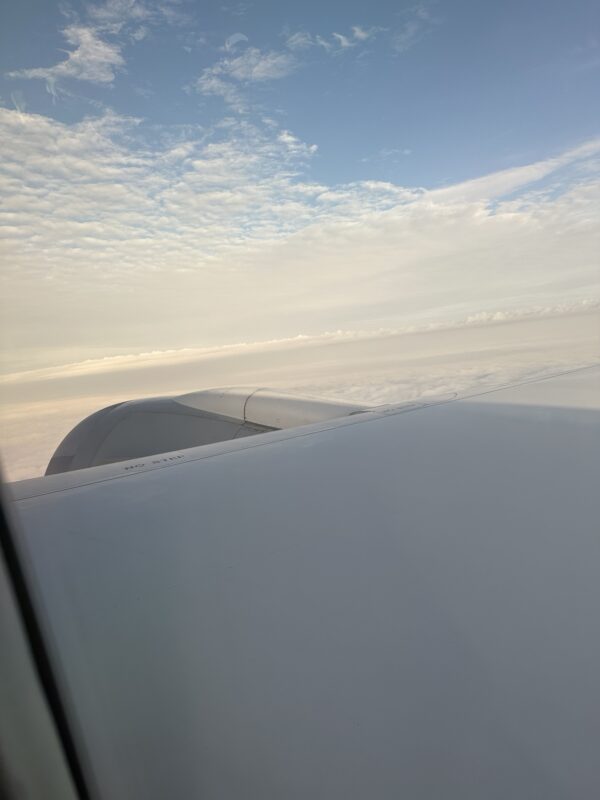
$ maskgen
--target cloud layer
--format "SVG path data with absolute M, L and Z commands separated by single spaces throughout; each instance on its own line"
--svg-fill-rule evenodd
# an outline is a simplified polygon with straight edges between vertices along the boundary
M 307 168 L 317 149 L 268 119 L 261 124 L 227 117 L 212 129 L 195 126 L 150 129 L 138 120 L 108 113 L 69 126 L 41 116 L 0 108 L 0 134 L 5 144 L 0 176 L 4 205 L 2 224 L 4 311 L 9 360 L 27 360 L 29 349 L 105 348 L 105 352 L 120 352 L 122 347 L 146 349 L 276 338 L 335 329 L 375 329 L 431 320 L 445 321 L 494 310 L 555 305 L 598 297 L 600 237 L 597 221 L 600 215 L 599 141 L 593 141 L 552 158 L 432 191 L 370 180 L 329 187 L 307 179 Z
M 374 405 L 412 401 L 418 398 L 479 391 L 598 362 L 597 319 L 591 312 L 547 317 L 531 316 L 514 320 L 509 313 L 499 322 L 481 321 L 453 328 L 416 333 L 364 335 L 342 331 L 319 337 L 296 337 L 289 341 L 266 342 L 198 351 L 152 353 L 86 363 L 19 376 L 3 390 L 0 420 L 2 432 L 2 454 L 10 481 L 42 474 L 59 441 L 85 416 L 112 403 L 136 397 L 179 393 L 224 385 L 271 386 L 280 390 L 337 398 Z

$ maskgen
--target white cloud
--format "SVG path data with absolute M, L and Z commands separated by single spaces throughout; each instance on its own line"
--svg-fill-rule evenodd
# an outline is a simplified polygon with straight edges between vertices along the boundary
M 257 48 L 250 47 L 241 56 L 221 62 L 220 67 L 223 73 L 239 81 L 252 82 L 280 79 L 291 73 L 296 65 L 294 59 L 286 53 L 274 51 L 263 52 Z
M 321 47 L 327 52 L 331 52 L 335 49 L 335 45 L 330 41 L 326 39 L 320 35 L 315 35 L 315 44 Z
M 252 7 L 251 3 L 240 2 L 236 4 L 231 6 L 222 6 L 221 9 L 223 12 L 228 13 L 234 16 L 238 17 L 245 16 Z
M 292 50 L 305 50 L 315 45 L 313 38 L 307 31 L 298 31 L 288 36 L 286 40 L 286 46 Z
M 178 26 L 187 25 L 190 21 L 190 17 L 180 6 L 179 0 L 105 0 L 105 2 L 88 5 L 86 11 L 89 18 L 98 29 L 113 34 L 119 34 L 126 28 L 133 26 L 139 28 L 144 25 L 154 25 L 163 22 L 169 25 Z
M 235 85 L 221 77 L 219 71 L 214 68 L 209 68 L 204 70 L 202 74 L 197 80 L 194 85 L 199 92 L 205 95 L 213 95 L 222 97 L 226 102 L 237 110 L 242 111 L 246 108 L 241 94 Z
M 18 91 L 11 92 L 10 98 L 16 110 L 20 112 L 24 112 L 27 108 L 27 104 L 21 91 L 17 90 Z
M 249 41 L 247 36 L 243 33 L 237 32 L 227 38 L 225 41 L 224 47 L 226 51 L 231 51 L 235 50 L 236 46 L 243 43 L 247 43 Z
M 401 53 L 406 51 L 412 47 L 418 41 L 422 34 L 422 27 L 418 20 L 410 20 L 403 24 L 401 28 L 394 34 L 394 48 L 396 51 Z
M 149 30 L 147 26 L 142 25 L 134 30 L 130 35 L 131 39 L 136 42 L 142 41 L 149 35 Z
M 392 38 L 393 48 L 399 53 L 403 53 L 409 50 L 433 30 L 440 23 L 440 19 L 432 14 L 426 6 L 422 5 L 418 5 L 406 10 L 403 15 L 405 18 L 401 25 L 394 32 Z
M 428 334 L 440 332 L 447 335 L 451 332 L 501 323 L 525 323 L 569 317 L 572 326 L 572 317 L 579 318 L 586 333 L 580 342 L 586 349 L 588 356 L 593 355 L 593 337 L 588 334 L 593 325 L 594 315 L 600 312 L 600 301 L 586 301 L 549 307 L 536 307 L 514 311 L 498 311 L 481 312 L 456 320 L 450 324 L 442 322 L 407 325 L 401 328 L 369 330 L 338 330 L 310 335 L 303 334 L 277 339 L 252 342 L 240 342 L 210 347 L 190 347 L 173 350 L 159 350 L 93 358 L 82 361 L 0 375 L 0 384 L 4 387 L 97 375 L 169 367 L 203 361 L 208 361 L 232 355 L 246 355 L 267 352 L 288 351 L 295 349 L 319 348 L 325 345 L 386 339 L 393 337 Z
M 287 147 L 288 151 L 296 155 L 304 156 L 316 153 L 318 148 L 316 144 L 307 145 L 287 130 L 283 130 L 278 136 L 278 141 L 282 143 Z
M 351 41 L 348 37 L 338 33 L 334 32 L 332 34 L 332 38 L 334 38 L 338 44 L 342 49 L 346 49 L 355 46 L 355 42 Z
M 331 55 L 363 45 L 386 29 L 375 26 L 368 29 L 360 26 L 353 26 L 349 35 L 333 31 L 328 39 L 319 34 L 315 36 L 304 30 L 287 35 L 286 46 L 293 51 L 300 51 L 307 50 L 313 47 L 319 47 Z
M 409 148 L 398 149 L 400 148 L 381 148 L 377 153 L 371 156 L 362 158 L 361 163 L 368 163 L 374 161 L 385 161 L 389 160 L 393 163 L 399 163 L 399 156 L 408 156 L 412 154 L 412 150 Z
M 5 145 L 0 177 L 2 197 L 3 309 L 5 352 L 16 365 L 32 348 L 47 355 L 68 349 L 81 361 L 91 349 L 117 353 L 123 346 L 149 349 L 285 337 L 332 329 L 367 330 L 464 318 L 474 315 L 576 303 L 600 293 L 598 269 L 600 200 L 598 142 L 591 142 L 550 159 L 430 192 L 372 180 L 328 187 L 302 177 L 315 148 L 270 121 L 261 129 L 244 119 L 228 118 L 215 133 L 192 127 L 165 132 L 163 146 L 148 145 L 141 122 L 109 114 L 71 125 L 16 110 L 0 109 L 0 135 Z
M 174 25 L 180 24 L 188 18 L 169 0 L 142 2 L 138 0 L 107 0 L 103 3 L 87 5 L 85 9 L 88 23 L 81 23 L 72 11 L 65 12 L 66 16 L 74 21 L 63 30 L 62 34 L 72 49 L 67 50 L 67 58 L 52 66 L 27 68 L 8 73 L 8 78 L 45 79 L 48 91 L 55 97 L 59 94 L 59 82 L 64 78 L 111 86 L 117 74 L 126 65 L 122 50 L 127 42 L 140 42 L 148 36 L 151 26 L 163 22 Z
M 106 0 L 102 3 L 93 3 L 89 5 L 87 10 L 90 17 L 103 24 L 112 24 L 126 20 L 132 19 L 137 22 L 148 19 L 151 13 L 146 3 L 141 0 Z
M 43 79 L 52 84 L 58 79 L 67 77 L 102 84 L 109 84 L 113 82 L 117 70 L 125 65 L 119 45 L 106 42 L 100 39 L 94 28 L 78 25 L 71 25 L 62 31 L 67 41 L 74 49 L 69 51 L 66 59 L 51 67 L 30 68 L 9 73 L 9 77 L 32 78 Z
M 238 56 L 221 59 L 213 66 L 205 69 L 193 85 L 202 94 L 220 96 L 237 111 L 245 111 L 246 105 L 240 87 L 244 85 L 280 79 L 291 73 L 296 67 L 296 61 L 292 55 L 284 52 L 272 51 L 264 52 L 254 47 L 248 47 L 243 53 Z
M 372 27 L 367 29 L 360 26 L 352 26 L 352 33 L 355 40 L 362 41 L 366 41 L 374 37 L 382 29 L 378 27 Z
M 522 166 L 507 169 L 475 179 L 467 181 L 445 188 L 437 189 L 429 194 L 430 198 L 445 201 L 456 201 L 489 199 L 505 196 L 523 187 L 541 180 L 558 171 L 561 167 L 570 166 L 581 160 L 585 160 L 600 153 L 600 138 L 589 141 L 581 146 L 567 151 L 559 156 Z

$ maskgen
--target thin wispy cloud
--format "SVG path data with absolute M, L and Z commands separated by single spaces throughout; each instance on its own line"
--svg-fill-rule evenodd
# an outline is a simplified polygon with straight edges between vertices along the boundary
M 292 34 L 288 35 L 286 39 L 286 46 L 292 50 L 307 50 L 315 45 L 315 41 L 310 33 L 303 31 L 297 31 Z
M 230 36 L 226 39 L 224 45 L 224 49 L 229 52 L 234 51 L 237 46 L 243 43 L 247 43 L 249 41 L 247 36 L 240 32 L 236 32 Z
M 86 11 L 89 21 L 102 31 L 117 34 L 133 27 L 152 26 L 164 23 L 170 26 L 182 26 L 191 23 L 191 17 L 179 0 L 106 0 L 102 3 L 95 3 L 87 6 Z
M 319 48 L 329 54 L 334 54 L 361 46 L 373 39 L 386 29 L 378 26 L 367 27 L 356 25 L 346 32 L 333 31 L 328 35 L 318 34 L 314 35 L 305 30 L 296 31 L 292 33 L 286 32 L 286 46 L 293 51 L 304 51 L 314 48 Z
M 225 60 L 212 69 L 217 69 L 225 75 L 241 82 L 257 82 L 280 79 L 290 74 L 295 67 L 295 60 L 286 53 L 274 51 L 263 51 L 255 47 L 248 47 L 243 54 L 234 58 Z
M 220 97 L 228 104 L 236 110 L 243 111 L 246 109 L 246 104 L 240 91 L 233 83 L 224 79 L 219 71 L 215 68 L 206 68 L 193 85 L 196 90 L 202 94 L 208 96 L 212 95 Z
M 132 22 L 137 24 L 150 21 L 156 11 L 150 8 L 147 4 L 138 0 L 107 0 L 103 3 L 96 3 L 88 6 L 87 11 L 89 17 L 100 29 L 118 34 L 127 23 Z
M 377 35 L 377 33 L 383 30 L 382 28 L 374 26 L 375 27 L 365 28 L 357 25 L 352 27 L 352 33 L 354 38 L 358 41 L 367 41 Z
M 401 159 L 410 156 L 413 151 L 407 147 L 401 148 L 382 148 L 373 155 L 364 157 L 361 160 L 362 163 L 376 162 L 380 161 L 381 162 L 389 161 L 393 163 L 399 163 Z
M 69 78 L 101 84 L 109 84 L 113 82 L 117 71 L 125 65 L 120 45 L 102 40 L 94 28 L 78 25 L 70 25 L 62 32 L 66 40 L 73 49 L 67 52 L 67 58 L 50 67 L 37 67 L 20 70 L 9 73 L 9 77 L 29 79 L 33 78 L 45 80 L 50 86 L 54 86 L 59 78 Z
M 600 154 L 600 137 L 571 149 L 555 157 L 524 166 L 511 168 L 445 188 L 437 189 L 430 193 L 430 197 L 446 200 L 456 201 L 486 199 L 490 200 L 494 198 L 506 196 L 524 187 L 540 181 L 558 172 L 562 167 L 573 167 L 580 163 L 586 164 Z
M 181 24 L 185 18 L 176 5 L 169 1 L 144 3 L 139 0 L 107 0 L 103 3 L 87 5 L 85 9 L 85 21 L 81 21 L 73 11 L 65 6 L 65 15 L 73 21 L 61 31 L 62 35 L 70 47 L 66 51 L 66 57 L 55 64 L 48 66 L 30 67 L 9 72 L 8 77 L 13 78 L 45 80 L 49 92 L 56 97 L 59 92 L 59 81 L 69 79 L 107 86 L 113 84 L 119 72 L 123 70 L 126 62 L 123 52 L 126 42 L 139 43 L 149 36 L 151 26 L 164 22 L 174 25 Z
M 253 3 L 240 2 L 230 5 L 225 5 L 220 8 L 223 12 L 235 17 L 242 17 L 246 15 L 253 7 Z
M 411 49 L 438 26 L 441 22 L 440 18 L 434 14 L 426 5 L 418 5 L 401 13 L 402 22 L 392 33 L 392 45 L 394 50 L 398 53 L 403 53 Z
M 256 47 L 248 47 L 239 55 L 233 55 L 220 60 L 212 66 L 205 69 L 193 85 L 196 90 L 205 95 L 221 96 L 225 102 L 238 111 L 245 111 L 247 106 L 243 93 L 243 87 L 248 85 L 282 79 L 286 77 L 298 67 L 294 57 L 289 53 L 277 51 L 262 51 Z M 247 38 L 242 39 L 238 38 L 228 46 L 226 41 L 226 49 L 232 50 Z
M 350 48 L 355 46 L 356 42 L 344 35 L 336 32 L 332 32 L 332 37 L 340 48 L 345 49 Z
M 27 105 L 22 92 L 18 90 L 15 91 L 11 92 L 10 98 L 13 105 L 16 110 L 20 112 L 25 112 Z
M 149 35 L 149 28 L 145 24 L 134 30 L 130 35 L 130 40 L 137 42 L 142 41 Z

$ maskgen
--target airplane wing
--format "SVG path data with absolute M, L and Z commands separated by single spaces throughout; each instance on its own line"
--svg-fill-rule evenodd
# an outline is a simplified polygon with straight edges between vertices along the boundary
M 463 399 L 382 408 L 291 428 L 24 481 L 11 487 L 20 527 L 19 543 L 89 781 L 100 798 L 323 798 L 590 799 L 599 791 L 598 742 L 600 727 L 600 366 Z

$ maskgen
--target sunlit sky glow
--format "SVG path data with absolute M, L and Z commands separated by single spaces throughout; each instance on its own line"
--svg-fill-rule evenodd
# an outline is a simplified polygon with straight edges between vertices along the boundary
M 7 4 L 3 11 L 0 111 L 3 277 L 3 370 L 15 372 L 123 354 L 320 335 L 328 331 L 374 331 L 493 315 L 583 307 L 599 296 L 600 142 L 600 8 L 594 0 L 487 3 L 473 0 L 416 4 L 395 2 L 215 3 L 162 0 L 51 3 L 31 1 Z

